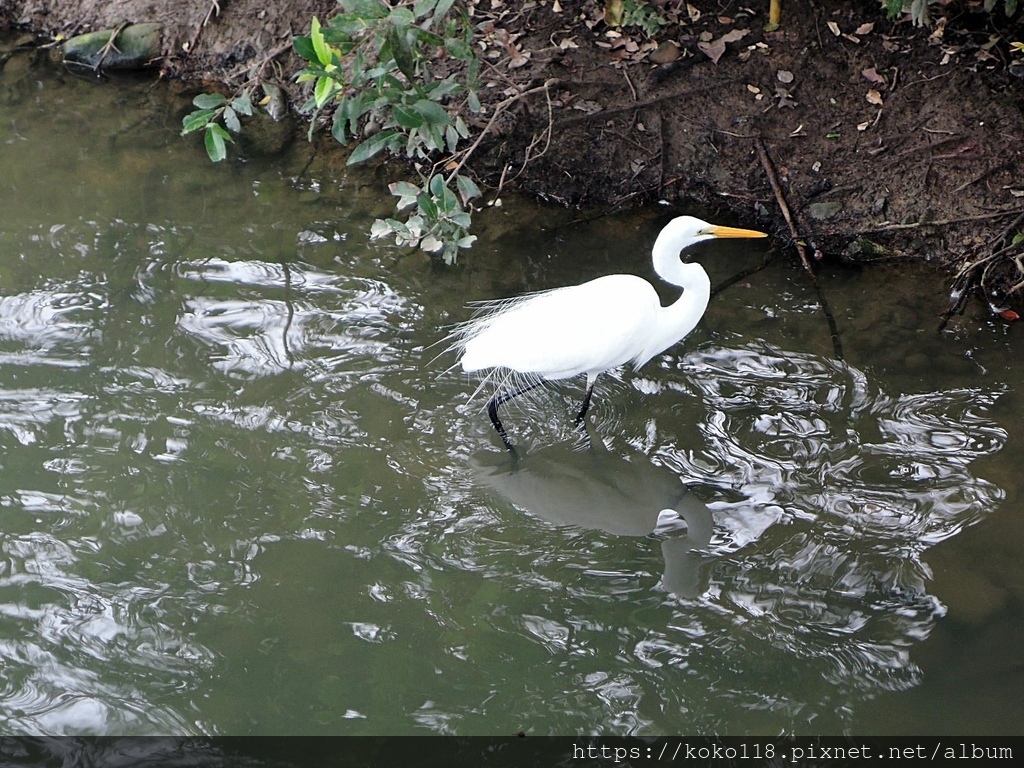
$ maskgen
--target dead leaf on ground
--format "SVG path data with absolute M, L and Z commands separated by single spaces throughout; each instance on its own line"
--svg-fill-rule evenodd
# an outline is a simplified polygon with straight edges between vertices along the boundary
M 841 35 L 841 31 L 837 23 L 833 21 L 828 21 L 827 24 L 828 27 L 833 34 L 833 35 L 837 37 Z
M 726 44 L 740 40 L 749 33 L 749 29 L 735 29 L 710 42 L 698 42 L 698 48 L 703 52 L 716 64 L 724 53 L 726 49 Z
M 874 26 L 874 22 L 872 22 L 863 24 L 856 28 L 854 34 L 861 35 L 867 35 L 872 31 Z
M 878 74 L 875 67 L 873 67 L 862 70 L 861 74 L 870 82 L 878 84 L 885 84 L 886 80 L 883 76 Z
M 866 99 L 869 103 L 880 106 L 883 105 L 883 100 L 881 94 L 876 89 L 870 89 L 866 95 Z

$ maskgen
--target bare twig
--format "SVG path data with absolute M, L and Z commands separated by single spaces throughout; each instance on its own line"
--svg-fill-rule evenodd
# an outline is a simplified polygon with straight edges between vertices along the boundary
M 203 21 L 197 27 L 192 39 L 189 43 L 188 48 L 185 53 L 186 57 L 190 55 L 195 48 L 204 29 L 215 14 L 219 17 L 221 10 L 218 0 L 211 0 L 210 6 Z
M 836 321 L 808 257 L 806 246 L 794 222 L 776 173 L 773 163 L 761 138 L 755 137 L 755 147 L 780 209 L 789 228 L 794 245 L 800 257 L 803 266 L 816 292 L 818 300 L 829 327 L 834 353 L 837 360 L 843 360 L 843 351 Z
M 485 127 L 480 132 L 473 144 L 463 152 L 461 158 L 446 180 L 448 184 L 452 181 L 488 134 L 499 116 L 511 105 L 531 94 L 542 91 L 547 92 L 550 86 L 558 83 L 558 79 L 548 79 L 544 84 L 510 96 L 495 106 L 494 111 Z M 550 140 L 550 124 L 549 126 L 549 142 Z
M 890 224 L 858 230 L 857 234 L 871 233 L 902 230 L 928 226 L 946 226 L 965 222 L 982 220 L 1023 213 L 1024 209 L 1014 208 L 1005 209 L 989 213 L 946 219 L 926 220 L 902 224 Z M 844 233 L 832 232 L 831 235 L 841 235 Z

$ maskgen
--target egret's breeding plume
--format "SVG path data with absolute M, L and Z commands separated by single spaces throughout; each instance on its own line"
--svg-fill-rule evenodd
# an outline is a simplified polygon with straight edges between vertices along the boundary
M 581 284 L 483 304 L 479 314 L 459 327 L 454 334 L 456 349 L 461 352 L 461 366 L 465 372 L 488 371 L 487 378 L 499 377 L 499 387 L 486 406 L 490 419 L 506 446 L 512 448 L 498 414 L 499 405 L 545 382 L 587 374 L 586 392 L 575 423 L 583 422 L 598 374 L 630 362 L 636 369 L 689 334 L 703 316 L 710 297 L 710 278 L 699 264 L 682 261 L 682 252 L 695 244 L 715 238 L 762 238 L 763 232 L 713 225 L 693 217 L 684 216 L 673 219 L 660 233 L 652 249 L 654 271 L 665 281 L 683 289 L 681 298 L 663 307 L 653 286 L 642 278 L 626 274 L 609 275 Z

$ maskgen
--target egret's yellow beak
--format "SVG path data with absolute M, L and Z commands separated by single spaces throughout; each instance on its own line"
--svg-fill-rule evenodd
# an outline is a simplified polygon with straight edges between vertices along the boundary
M 706 233 L 719 238 L 760 238 L 767 237 L 767 234 L 759 231 L 724 226 L 714 225 L 705 230 Z

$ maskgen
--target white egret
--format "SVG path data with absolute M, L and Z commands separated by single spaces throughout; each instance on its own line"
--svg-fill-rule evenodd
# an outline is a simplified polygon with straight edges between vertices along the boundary
M 512 391 L 496 392 L 487 403 L 487 413 L 506 446 L 512 448 L 498 415 L 497 406 L 545 382 L 587 374 L 587 387 L 576 424 L 583 422 L 598 374 L 630 362 L 636 369 L 689 334 L 705 312 L 710 296 L 711 280 L 701 265 L 682 261 L 681 252 L 697 243 L 716 238 L 766 238 L 763 232 L 714 225 L 688 215 L 674 218 L 660 233 L 652 249 L 653 269 L 664 281 L 684 289 L 681 298 L 663 307 L 653 285 L 638 276 L 623 274 L 606 275 L 586 283 L 485 303 L 478 315 L 456 328 L 454 348 L 461 353 L 461 368 L 468 373 L 488 371 L 485 381 L 496 375 L 502 377 L 501 386 L 512 382 Z

